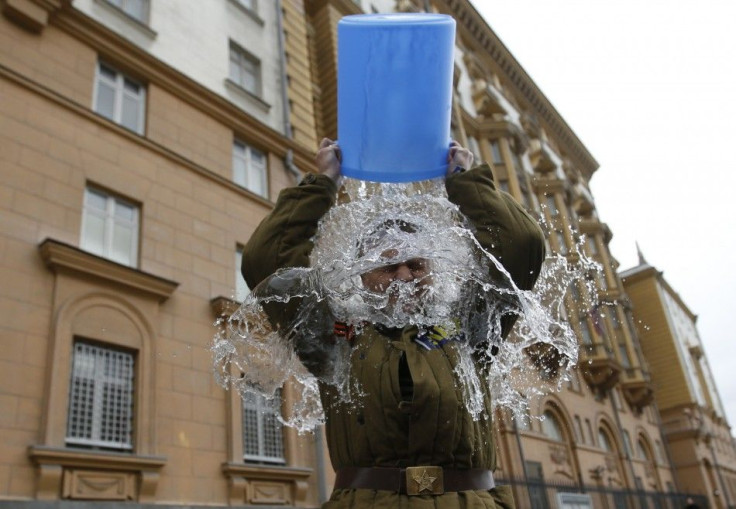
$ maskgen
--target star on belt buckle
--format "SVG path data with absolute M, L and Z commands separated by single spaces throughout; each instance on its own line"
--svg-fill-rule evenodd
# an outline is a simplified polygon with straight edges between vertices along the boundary
M 444 494 L 443 475 L 442 467 L 436 466 L 416 466 L 406 468 L 406 479 L 407 495 L 422 495 L 426 494 L 433 495 L 440 495 Z

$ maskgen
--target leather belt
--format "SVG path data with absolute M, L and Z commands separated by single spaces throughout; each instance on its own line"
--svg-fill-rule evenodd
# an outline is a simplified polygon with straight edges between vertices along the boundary
M 440 495 L 446 492 L 454 492 L 476 490 L 489 490 L 496 487 L 491 470 L 477 469 L 447 469 L 437 466 L 414 466 L 405 468 L 359 467 L 348 467 L 338 470 L 336 474 L 335 489 L 365 489 L 391 491 L 408 495 Z

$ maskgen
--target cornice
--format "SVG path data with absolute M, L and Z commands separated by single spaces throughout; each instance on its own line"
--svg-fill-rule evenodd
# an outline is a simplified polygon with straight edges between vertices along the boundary
M 28 450 L 29 457 L 38 465 L 62 465 L 71 467 L 94 468 L 104 468 L 108 469 L 113 465 L 115 470 L 129 470 L 133 471 L 148 470 L 157 470 L 163 467 L 167 462 L 166 457 L 152 456 L 145 456 L 132 454 L 86 450 L 77 450 L 44 446 L 31 446 Z
M 45 263 L 55 272 L 66 271 L 88 275 L 101 278 L 137 291 L 141 291 L 151 297 L 161 301 L 169 298 L 180 283 L 169 280 L 93 255 L 78 248 L 52 239 L 45 239 L 39 246 L 40 253 Z
M 73 7 L 68 7 L 58 12 L 51 20 L 50 23 L 93 48 L 102 56 L 125 69 L 167 91 L 218 121 L 232 128 L 238 135 L 246 137 L 253 144 L 280 157 L 284 158 L 289 150 L 293 150 L 295 163 L 298 167 L 306 171 L 314 168 L 313 155 L 312 151 L 264 124 L 231 102 L 159 60 L 149 53 Z
M 484 49 L 498 65 L 508 80 L 515 88 L 516 92 L 527 101 L 555 135 L 561 145 L 567 148 L 568 155 L 582 171 L 588 181 L 599 166 L 597 162 L 574 132 L 486 22 L 468 0 L 436 0 L 445 10 L 454 16 L 460 27 L 464 28 L 480 47 Z
M 202 175 L 235 192 L 243 195 L 267 207 L 272 208 L 274 204 L 270 200 L 234 183 L 231 179 L 226 178 L 186 158 L 151 139 L 133 132 L 79 104 L 36 82 L 31 80 L 15 71 L 0 64 L 0 76 L 19 85 L 72 112 L 85 118 L 89 121 L 95 123 L 102 128 L 110 130 L 134 143 L 138 144 L 176 163 Z

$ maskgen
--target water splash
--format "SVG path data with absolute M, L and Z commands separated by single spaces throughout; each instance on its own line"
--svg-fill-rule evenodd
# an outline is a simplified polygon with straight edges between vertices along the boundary
M 242 395 L 251 392 L 272 398 L 287 380 L 300 385 L 301 396 L 281 421 L 304 433 L 325 420 L 318 393 L 321 384 L 333 386 L 346 404 L 354 404 L 360 391 L 350 379 L 350 343 L 334 339 L 335 321 L 354 327 L 357 335 L 366 323 L 395 327 L 417 325 L 420 333 L 433 325 L 453 326 L 463 333 L 464 341 L 455 343 L 459 357 L 454 375 L 464 394 L 468 411 L 476 418 L 491 410 L 484 407 L 483 386 L 490 387 L 495 406 L 506 407 L 518 415 L 527 415 L 530 399 L 561 388 L 569 378 L 567 371 L 577 363 L 577 340 L 565 317 L 564 296 L 570 285 L 587 281 L 586 273 L 601 268 L 582 254 L 583 238 L 579 243 L 575 262 L 559 255 L 547 257 L 534 291 L 519 290 L 503 266 L 474 239 L 473 226 L 448 199 L 442 179 L 408 184 L 380 184 L 344 178 L 338 201 L 320 222 L 310 259 L 311 267 L 282 269 L 258 285 L 229 319 L 220 321 L 212 348 L 216 380 L 224 387 L 231 387 Z M 416 269 L 421 276 L 409 281 L 393 281 L 383 286 L 372 286 L 366 274 L 379 274 L 384 267 L 413 260 L 426 264 Z M 518 315 L 518 323 L 505 341 L 501 340 L 503 316 Z M 493 268 L 500 276 L 489 276 Z

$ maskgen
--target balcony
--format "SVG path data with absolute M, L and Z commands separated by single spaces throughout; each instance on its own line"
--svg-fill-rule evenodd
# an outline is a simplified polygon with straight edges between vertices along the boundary
M 561 167 L 562 161 L 554 152 L 545 141 L 535 137 L 530 144 L 530 158 L 532 165 L 536 171 L 545 173 L 554 171 L 559 167 Z
M 474 82 L 472 95 L 475 107 L 478 114 L 484 117 L 492 117 L 495 115 L 505 115 L 509 113 L 508 109 L 506 106 L 506 101 L 498 90 L 492 85 L 488 84 L 485 80 L 479 79 Z
M 653 401 L 654 395 L 654 390 L 649 375 L 640 368 L 629 368 L 625 370 L 623 379 L 621 383 L 621 388 L 625 398 L 630 405 L 638 410 L 640 410 L 649 405 Z
M 615 359 L 609 347 L 603 343 L 581 344 L 578 365 L 583 376 L 587 383 L 593 388 L 605 393 L 612 388 L 619 382 L 623 368 Z

